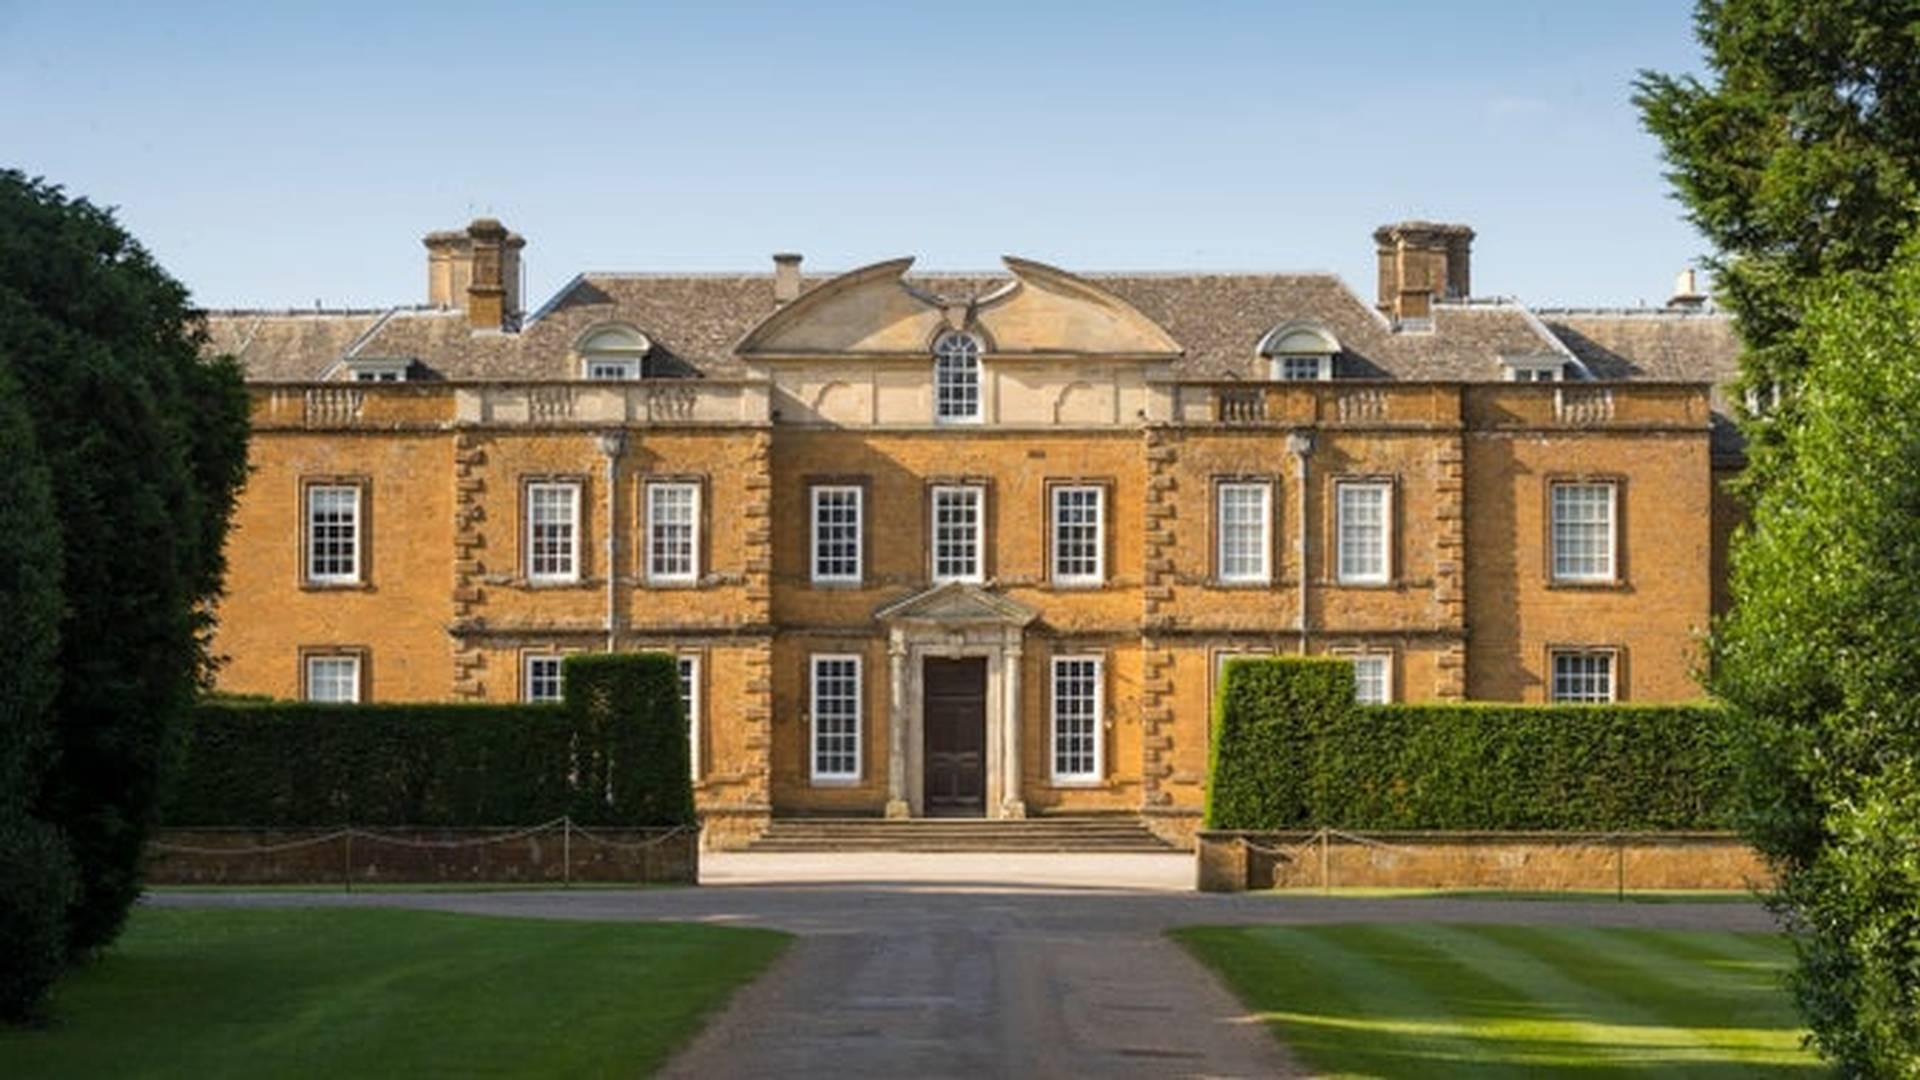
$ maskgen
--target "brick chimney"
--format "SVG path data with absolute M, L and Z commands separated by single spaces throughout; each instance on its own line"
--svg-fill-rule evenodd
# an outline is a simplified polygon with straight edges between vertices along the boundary
M 429 233 L 422 239 L 428 253 L 428 303 L 433 307 L 466 311 L 474 328 L 503 329 L 515 323 L 521 313 L 520 262 L 526 240 L 491 218 L 478 218 L 464 230 L 446 230 Z
M 1474 232 L 1468 225 L 1410 221 L 1382 226 L 1374 232 L 1378 258 L 1378 308 L 1394 321 L 1430 319 L 1434 302 L 1467 298 L 1470 294 L 1470 253 Z
M 774 264 L 773 293 L 776 307 L 784 306 L 799 297 L 801 290 L 801 268 L 802 255 L 797 253 L 777 253 L 772 256 Z

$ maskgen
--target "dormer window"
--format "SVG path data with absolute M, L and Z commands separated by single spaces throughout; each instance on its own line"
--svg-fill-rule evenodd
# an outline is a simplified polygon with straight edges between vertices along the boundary
M 1256 352 L 1269 364 L 1268 378 L 1278 381 L 1331 381 L 1334 376 L 1335 358 L 1340 351 L 1338 340 L 1323 326 L 1311 321 L 1295 320 L 1277 326 L 1261 339 Z
M 1507 382 L 1559 382 L 1566 378 L 1566 363 L 1560 358 L 1551 356 L 1529 357 L 1503 357 L 1504 377 Z
M 411 361 L 404 358 L 350 358 L 346 363 L 351 380 L 357 382 L 406 382 Z
M 588 380 L 615 381 L 640 379 L 644 372 L 644 358 L 653 345 L 647 337 L 631 327 L 617 325 L 600 327 L 582 338 L 576 349 L 582 361 L 581 374 Z
M 942 335 L 935 343 L 934 383 L 935 419 L 937 423 L 978 423 L 981 419 L 980 364 L 981 347 L 978 339 L 969 334 L 955 332 Z

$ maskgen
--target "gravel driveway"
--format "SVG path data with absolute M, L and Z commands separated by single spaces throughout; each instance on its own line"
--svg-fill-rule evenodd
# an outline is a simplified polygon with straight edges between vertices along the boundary
M 1773 922 L 1758 905 L 1568 903 L 1191 894 L 1191 855 L 763 855 L 725 854 L 702 857 L 706 888 L 453 893 L 158 893 L 145 901 L 160 906 L 394 906 L 484 914 L 593 919 L 665 919 L 770 926 L 801 937 L 771 972 L 742 993 L 667 1070 L 671 1077 L 799 1077 L 1298 1076 L 1284 1052 L 1206 972 L 1161 935 L 1167 927 L 1192 924 L 1411 921 L 1766 930 Z

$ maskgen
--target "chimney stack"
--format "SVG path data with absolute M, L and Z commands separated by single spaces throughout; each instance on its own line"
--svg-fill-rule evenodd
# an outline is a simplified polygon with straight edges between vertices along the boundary
M 1703 309 L 1707 301 L 1708 297 L 1698 289 L 1697 275 L 1694 269 L 1688 268 L 1681 271 L 1676 277 L 1673 293 L 1666 304 L 1670 310 L 1695 311 Z
M 772 256 L 774 264 L 773 293 L 776 307 L 782 307 L 799 297 L 801 290 L 801 279 L 800 268 L 803 255 L 796 253 L 777 253 Z
M 478 218 L 464 230 L 435 231 L 422 238 L 428 253 L 428 304 L 436 308 L 466 311 L 474 328 L 503 329 L 513 324 L 521 314 L 520 263 L 526 240 L 491 218 Z
M 1413 221 L 1382 226 L 1374 232 L 1378 259 L 1378 308 L 1395 322 L 1430 319 L 1434 302 L 1445 300 L 1464 300 L 1470 295 L 1470 254 L 1474 231 L 1466 225 Z

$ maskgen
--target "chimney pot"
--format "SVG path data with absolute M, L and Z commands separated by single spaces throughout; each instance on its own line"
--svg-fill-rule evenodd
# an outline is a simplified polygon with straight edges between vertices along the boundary
M 1668 308 L 1676 310 L 1699 310 L 1705 306 L 1708 297 L 1699 290 L 1696 271 L 1690 267 L 1679 272 L 1676 276 L 1673 292 L 1668 301 Z
M 800 269 L 803 256 L 797 253 L 777 253 L 773 255 L 774 268 L 773 291 L 776 306 L 783 306 L 799 297 L 801 290 Z

